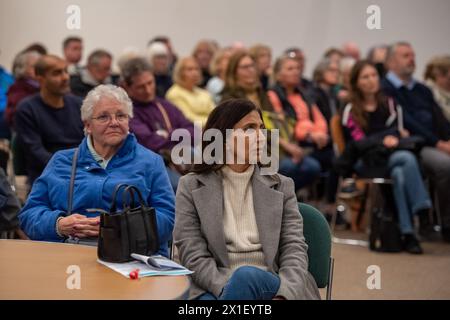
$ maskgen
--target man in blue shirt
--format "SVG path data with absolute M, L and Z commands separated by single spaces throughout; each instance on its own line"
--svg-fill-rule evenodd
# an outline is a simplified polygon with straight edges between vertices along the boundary
M 415 80 L 413 76 L 415 69 L 415 54 L 411 44 L 404 42 L 399 42 L 389 47 L 387 61 L 388 73 L 382 81 L 382 88 L 387 95 L 394 97 L 404 110 L 404 126 L 413 135 L 421 136 L 427 144 L 421 151 L 421 162 L 426 173 L 433 184 L 437 192 L 439 210 L 441 215 L 442 223 L 442 233 L 444 240 L 450 242 L 450 202 L 448 198 L 448 190 L 450 190 L 450 124 L 443 115 L 441 109 L 434 99 L 431 91 L 424 85 Z

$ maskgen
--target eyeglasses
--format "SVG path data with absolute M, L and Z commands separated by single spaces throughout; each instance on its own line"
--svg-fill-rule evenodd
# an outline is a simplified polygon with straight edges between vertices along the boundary
M 247 64 L 238 66 L 239 69 L 252 69 L 256 67 L 254 63 L 250 64 Z
M 114 115 L 108 114 L 103 114 L 97 117 L 92 117 L 91 119 L 97 120 L 100 123 L 104 124 L 109 123 L 112 121 L 113 117 L 114 116 L 117 121 L 121 123 L 122 123 L 128 120 L 129 116 L 129 115 L 121 113 L 119 113 Z

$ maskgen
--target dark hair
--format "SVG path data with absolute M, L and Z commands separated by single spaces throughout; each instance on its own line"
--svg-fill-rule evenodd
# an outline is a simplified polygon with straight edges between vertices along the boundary
M 166 44 L 170 42 L 170 40 L 168 36 L 157 36 L 153 38 L 148 42 L 148 46 L 150 46 L 152 43 L 157 42 L 162 42 Z
M 80 37 L 74 36 L 70 36 L 66 38 L 65 39 L 63 42 L 63 46 L 64 50 L 71 42 L 82 42 L 82 39 Z
M 23 53 L 28 52 L 35 51 L 42 55 L 46 55 L 47 54 L 47 50 L 45 46 L 39 43 L 34 43 L 30 45 L 20 52 Z
M 150 65 L 147 61 L 147 60 L 143 58 L 137 57 L 138 58 L 133 58 L 126 61 L 121 69 L 121 77 L 129 87 L 132 83 L 132 80 L 135 76 L 139 75 L 144 72 L 149 72 L 153 74 L 152 69 Z
M 342 57 L 346 56 L 345 55 L 340 49 L 334 47 L 330 47 L 332 48 L 327 49 L 324 54 L 323 57 L 328 58 L 330 58 L 332 55 L 337 54 L 341 56 Z
M 209 129 L 218 129 L 224 139 L 227 137 L 227 129 L 233 129 L 234 127 L 240 120 L 253 111 L 257 111 L 262 120 L 262 114 L 259 108 L 254 103 L 247 99 L 229 99 L 219 104 L 211 113 L 208 118 L 205 126 L 202 132 L 205 132 Z M 219 163 L 210 164 L 202 163 L 200 164 L 195 164 L 191 170 L 192 172 L 199 173 L 207 173 L 218 170 L 225 164 Z M 202 138 L 202 154 L 208 145 L 215 141 L 205 141 Z M 224 142 L 224 156 L 225 154 L 225 141 Z
M 105 57 L 112 59 L 112 55 L 107 51 L 102 49 L 100 49 L 93 51 L 89 56 L 87 61 L 88 61 L 87 65 L 97 65 L 99 64 L 101 59 Z
M 36 76 L 45 76 L 45 75 L 49 70 L 52 67 L 51 62 L 54 61 L 63 61 L 65 60 L 59 57 L 60 56 L 52 55 L 44 55 L 39 58 L 34 66 Z
M 363 130 L 366 130 L 368 126 L 368 117 L 367 113 L 364 109 L 364 101 L 365 97 L 361 91 L 357 86 L 358 80 L 362 71 L 365 67 L 370 66 L 377 70 L 374 64 L 367 60 L 359 60 L 353 67 L 351 71 L 350 78 L 350 102 L 352 105 L 351 113 L 355 121 L 360 125 Z M 387 102 L 386 97 L 382 93 L 380 88 L 376 94 L 377 107 L 385 107 Z

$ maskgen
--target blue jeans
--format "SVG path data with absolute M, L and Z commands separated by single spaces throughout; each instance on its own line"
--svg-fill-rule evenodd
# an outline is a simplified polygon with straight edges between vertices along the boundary
M 271 273 L 252 266 L 242 266 L 235 270 L 224 287 L 221 294 L 217 299 L 212 293 L 206 292 L 196 299 L 200 300 L 270 300 L 277 295 L 280 285 L 280 280 L 278 276 Z
M 305 156 L 300 163 L 294 163 L 290 157 L 286 157 L 281 160 L 280 164 L 279 173 L 280 173 L 293 179 L 295 186 L 295 190 L 298 190 L 312 183 L 320 174 L 321 170 L 321 166 L 319 162 L 315 159 L 309 156 Z
M 389 157 L 388 164 L 391 178 L 393 181 L 393 192 L 398 212 L 399 223 L 400 229 L 402 234 L 411 234 L 415 232 L 412 223 L 413 215 L 418 213 L 419 211 L 431 208 L 431 201 L 425 188 L 417 162 L 416 158 L 413 153 L 406 151 L 396 151 Z

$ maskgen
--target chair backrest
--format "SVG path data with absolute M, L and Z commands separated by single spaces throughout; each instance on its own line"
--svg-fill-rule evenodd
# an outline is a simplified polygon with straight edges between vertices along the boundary
M 338 113 L 331 118 L 330 123 L 330 131 L 334 146 L 335 152 L 338 155 L 342 154 L 345 148 L 346 144 L 341 122 L 341 117 Z
M 309 271 L 313 276 L 319 288 L 326 288 L 329 282 L 330 266 L 329 264 L 331 255 L 331 235 L 328 223 L 323 215 L 315 208 L 307 204 L 299 203 L 299 211 L 303 218 L 303 231 L 306 242 L 308 246 Z

